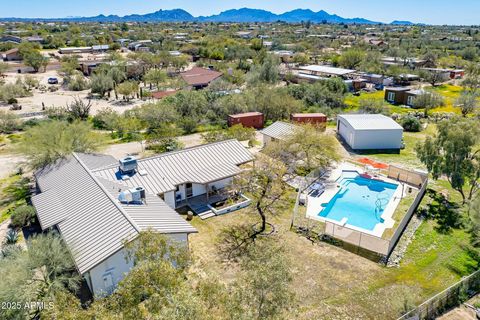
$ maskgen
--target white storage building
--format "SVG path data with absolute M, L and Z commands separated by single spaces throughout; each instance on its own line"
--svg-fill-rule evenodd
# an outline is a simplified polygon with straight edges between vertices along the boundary
M 339 115 L 337 118 L 337 132 L 350 147 L 354 150 L 399 150 L 402 146 L 403 128 L 395 121 L 391 118 L 380 114 L 350 114 L 346 115 Z

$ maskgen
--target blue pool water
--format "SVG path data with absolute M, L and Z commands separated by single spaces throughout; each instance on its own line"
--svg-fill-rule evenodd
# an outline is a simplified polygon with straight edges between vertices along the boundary
M 338 182 L 341 186 L 336 194 L 328 204 L 324 205 L 324 209 L 320 212 L 319 216 L 331 219 L 340 222 L 343 218 L 347 218 L 347 224 L 372 231 L 377 223 L 383 223 L 381 216 L 386 206 L 390 201 L 398 186 L 398 185 L 381 181 L 374 180 L 361 177 L 358 173 L 349 173 L 344 175 Z

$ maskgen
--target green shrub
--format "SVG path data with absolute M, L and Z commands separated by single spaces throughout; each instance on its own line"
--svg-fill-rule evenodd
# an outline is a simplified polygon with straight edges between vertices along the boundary
M 410 116 L 406 116 L 401 122 L 401 124 L 405 131 L 410 132 L 420 132 L 421 130 L 421 123 L 416 117 Z
M 15 209 L 11 217 L 11 225 L 16 228 L 27 227 L 34 223 L 36 218 L 36 213 L 35 209 L 31 206 L 27 205 L 23 205 Z
M 14 104 L 18 103 L 18 100 L 15 98 L 12 97 L 8 99 L 7 104 Z

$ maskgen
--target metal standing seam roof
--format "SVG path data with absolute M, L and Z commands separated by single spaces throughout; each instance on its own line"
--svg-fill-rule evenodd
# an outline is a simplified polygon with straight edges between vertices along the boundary
M 251 153 L 237 140 L 225 140 L 227 141 L 218 142 L 162 154 L 152 157 L 138 160 L 138 169 L 136 173 L 124 181 L 116 165 L 93 171 L 96 176 L 112 181 L 116 181 L 123 185 L 131 187 L 137 186 L 141 186 L 151 193 L 156 194 L 161 194 L 170 191 L 174 191 L 177 185 L 188 183 L 193 183 L 204 184 L 216 181 L 237 175 L 242 171 L 238 166 L 251 161 L 254 159 Z M 143 171 L 147 175 L 140 175 Z
M 113 195 L 90 171 L 77 154 L 65 158 L 35 173 L 41 193 L 32 197 L 32 202 L 35 207 L 42 229 L 46 229 L 56 225 L 71 252 L 80 275 L 88 271 L 116 252 L 123 248 L 123 243 L 136 237 L 139 232 L 147 228 L 148 223 L 152 223 L 151 227 L 164 233 L 195 232 L 193 228 L 171 209 L 170 213 L 160 204 L 149 196 L 152 206 L 151 210 L 144 208 L 137 210 L 125 209 Z M 156 220 L 153 215 L 156 209 L 162 209 L 157 213 L 159 216 Z
M 261 131 L 260 132 L 265 135 L 266 135 L 275 139 L 284 139 L 290 135 L 292 135 L 297 128 L 298 128 L 296 125 L 288 123 L 281 121 L 276 121 L 276 122 Z
M 317 65 L 311 65 L 307 66 L 299 67 L 300 70 L 303 70 L 313 72 L 328 74 L 333 75 L 344 75 L 352 73 L 356 71 L 357 70 L 350 69 L 338 68 L 329 66 Z
M 338 115 L 338 119 L 342 119 L 350 125 L 353 129 L 358 130 L 403 130 L 403 127 L 391 118 L 380 114 L 347 114 L 345 115 Z
M 154 231 L 167 234 L 180 233 L 194 233 L 198 231 L 177 214 L 178 213 L 171 208 L 161 199 L 156 195 L 146 192 L 146 196 L 145 203 L 139 204 L 127 204 L 119 203 L 122 207 L 142 231 L 145 231 L 150 229 Z M 130 189 L 116 182 L 106 180 L 102 178 L 98 179 L 108 192 L 116 199 L 122 191 Z

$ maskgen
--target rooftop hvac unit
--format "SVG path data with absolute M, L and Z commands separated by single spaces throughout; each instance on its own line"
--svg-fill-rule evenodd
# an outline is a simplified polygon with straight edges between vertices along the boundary
M 141 187 L 137 187 L 122 192 L 119 194 L 118 199 L 121 203 L 143 203 L 146 198 L 145 188 Z
M 132 156 L 130 156 L 119 160 L 119 169 L 121 173 L 132 173 L 136 171 L 138 165 L 137 162 L 136 158 Z

